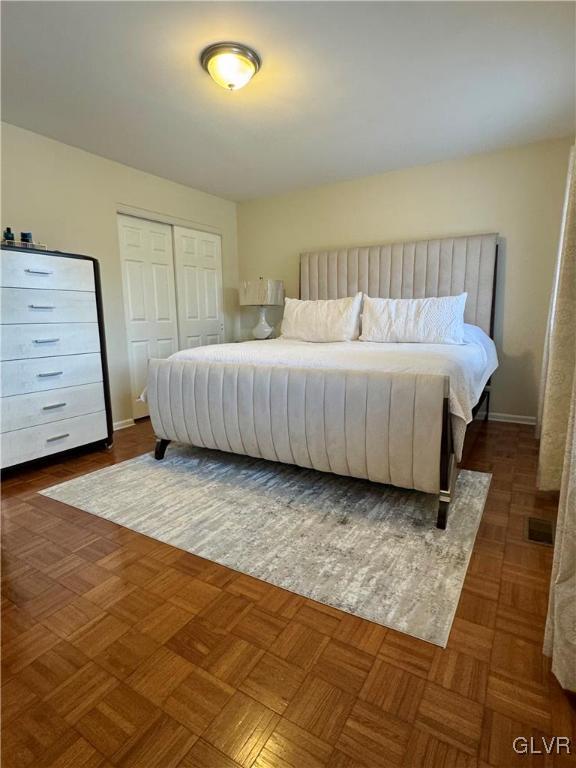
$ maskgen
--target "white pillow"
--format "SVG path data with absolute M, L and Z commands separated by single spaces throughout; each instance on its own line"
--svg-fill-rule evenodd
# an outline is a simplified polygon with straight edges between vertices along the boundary
M 282 338 L 295 339 L 314 342 L 348 341 L 358 339 L 362 298 L 362 293 L 358 293 L 353 297 L 331 300 L 301 300 L 286 298 L 281 332 Z
M 464 344 L 464 312 L 467 292 L 456 296 L 436 297 L 417 299 L 388 299 L 364 297 L 361 341 L 384 342 L 408 342 L 442 344 Z

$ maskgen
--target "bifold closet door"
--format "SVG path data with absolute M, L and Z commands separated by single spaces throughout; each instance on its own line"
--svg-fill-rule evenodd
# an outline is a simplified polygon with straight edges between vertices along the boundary
M 179 345 L 181 349 L 205 345 L 222 343 L 224 339 L 224 320 L 222 294 L 222 270 L 221 239 L 219 235 L 176 226 L 173 228 L 174 242 L 177 304 L 178 315 Z
M 172 233 L 172 226 L 119 214 L 118 219 L 120 250 L 122 265 L 124 303 L 127 333 L 133 416 L 137 418 L 148 415 L 148 405 L 138 399 L 146 385 L 149 358 L 165 358 L 178 350 L 178 340 Z

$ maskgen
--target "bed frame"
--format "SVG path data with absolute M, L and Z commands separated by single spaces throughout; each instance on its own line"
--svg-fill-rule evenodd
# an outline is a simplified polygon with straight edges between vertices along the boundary
M 418 298 L 458 294 L 468 291 L 465 314 L 465 321 L 479 326 L 493 338 L 494 325 L 498 245 L 498 234 L 487 234 L 320 251 L 303 253 L 300 262 L 300 299 L 332 299 L 353 295 L 360 291 L 372 297 L 391 298 Z M 457 465 L 453 444 L 448 392 L 443 399 L 440 471 L 440 488 L 437 527 L 445 529 L 457 473 Z M 486 404 L 486 420 L 489 412 L 490 389 L 488 384 L 474 410 L 475 416 L 482 404 Z
M 480 327 L 493 338 L 498 246 L 498 234 L 482 234 L 439 239 L 307 252 L 300 256 L 300 298 L 312 300 L 342 298 L 361 291 L 372 297 L 393 298 L 418 298 L 468 293 L 464 320 Z M 225 420 L 239 430 L 240 417 L 246 418 L 239 404 L 231 416 L 230 395 L 238 397 L 239 367 L 222 364 L 215 375 L 214 364 L 153 360 L 150 365 L 149 398 L 152 421 L 158 440 L 154 456 L 161 460 L 171 439 L 274 459 L 276 448 L 261 451 L 256 433 L 258 424 L 249 427 L 256 437 L 256 447 L 246 448 L 239 432 L 235 447 L 226 434 Z M 412 442 L 411 467 L 412 483 L 388 454 L 388 475 L 380 475 L 378 481 L 431 492 L 435 486 L 438 497 L 437 528 L 445 529 L 457 475 L 457 466 L 449 405 L 449 378 L 444 376 L 396 374 L 396 380 L 415 394 L 409 437 Z M 343 386 L 352 403 L 359 403 L 358 386 L 366 393 L 395 385 L 391 374 L 375 372 L 366 375 L 360 385 L 357 378 L 349 385 L 341 380 L 342 372 L 324 371 L 313 376 L 321 376 L 323 388 Z M 275 417 L 270 392 L 266 396 L 263 383 L 252 383 L 261 401 L 256 409 L 253 392 L 248 407 L 255 423 L 264 405 L 269 432 Z M 314 462 L 306 445 L 307 459 L 286 458 L 277 456 L 275 460 L 371 479 L 364 472 L 334 469 L 329 459 L 326 470 L 324 458 Z M 414 455 L 428 431 L 437 439 L 433 454 L 439 458 L 435 467 L 424 467 L 425 460 L 415 461 Z M 294 417 L 299 424 L 291 424 L 287 413 L 282 427 L 288 434 L 297 427 L 306 442 L 306 407 Z M 387 442 L 389 454 L 401 438 L 397 436 L 408 424 L 398 424 L 391 430 L 389 409 Z M 194 394 L 193 418 L 184 414 L 184 406 L 178 402 L 185 386 Z M 312 375 L 293 368 L 295 379 L 303 377 L 305 398 L 308 380 L 313 393 L 319 391 Z M 252 372 L 253 381 L 267 375 L 268 389 L 274 375 L 280 376 L 277 370 Z M 490 393 L 488 384 L 473 413 L 485 403 L 487 419 Z M 390 468 L 393 463 L 402 480 L 394 482 Z M 311 408 L 325 408 L 325 401 L 316 394 L 317 401 Z M 406 409 L 406 398 L 403 394 L 398 402 Z M 416 408 L 416 393 L 424 404 Z M 216 436 L 211 419 L 223 436 Z M 405 439 L 399 455 L 406 456 Z M 368 449 L 365 445 L 366 469 L 368 465 Z M 186 432 L 179 424 L 187 419 Z M 368 422 L 368 404 L 363 412 Z M 376 457 L 381 457 L 377 448 L 372 448 Z

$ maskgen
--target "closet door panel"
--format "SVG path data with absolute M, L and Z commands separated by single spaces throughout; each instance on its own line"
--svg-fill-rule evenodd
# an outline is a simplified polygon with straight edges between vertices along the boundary
M 202 276 L 198 267 L 191 265 L 183 265 L 181 272 L 183 279 L 179 294 L 179 300 L 182 304 L 181 312 L 185 321 L 197 321 L 201 319 L 200 308 L 200 292 L 199 288 Z
M 218 276 L 215 269 L 204 269 L 204 306 L 205 310 L 204 317 L 205 320 L 218 320 L 219 306 Z
M 133 412 L 134 418 L 139 418 L 147 415 L 148 411 L 147 404 L 140 401 L 139 399 L 147 384 L 148 362 L 151 357 L 152 346 L 151 342 L 144 340 L 140 341 L 136 340 L 129 340 L 128 345 L 129 360 L 131 383 L 131 389 L 133 400 Z
M 122 263 L 124 298 L 128 353 L 131 383 L 132 407 L 134 417 L 138 418 L 148 414 L 148 405 L 139 399 L 146 385 L 148 362 L 151 357 L 165 357 L 177 350 L 178 342 L 172 235 L 172 228 L 168 225 L 127 216 L 119 215 L 118 220 L 120 248 Z
M 127 319 L 133 323 L 139 322 L 144 323 L 147 321 L 146 312 L 146 302 L 145 279 L 146 265 L 144 260 L 127 259 L 125 263 L 125 285 L 127 289 L 125 300 L 127 303 Z
M 224 339 L 224 321 L 222 291 L 222 275 L 221 238 L 215 234 L 174 226 L 174 246 L 179 336 L 180 348 L 187 348 L 215 343 L 222 343 Z

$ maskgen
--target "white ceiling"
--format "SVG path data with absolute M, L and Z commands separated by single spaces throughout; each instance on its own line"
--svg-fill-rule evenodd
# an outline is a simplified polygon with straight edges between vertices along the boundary
M 2 3 L 3 118 L 9 122 L 140 169 L 234 200 L 284 192 L 289 190 L 573 133 L 575 105 L 575 4 L 562 2 L 456 3 L 305 2 L 233 3 L 160 2 L 6 2 Z M 250 44 L 262 55 L 263 69 L 245 89 L 231 94 L 215 85 L 200 67 L 197 56 L 205 45 L 228 38 Z

